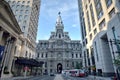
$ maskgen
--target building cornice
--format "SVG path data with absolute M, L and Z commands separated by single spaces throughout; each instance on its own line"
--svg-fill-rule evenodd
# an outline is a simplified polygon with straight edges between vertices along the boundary
M 16 19 L 12 10 L 7 2 L 3 0 L 0 0 L 0 6 L 1 4 L 0 8 L 1 6 L 6 12 L 10 19 L 13 23 L 11 24 L 9 20 L 4 16 L 4 13 L 3 15 L 1 11 L 0 15 L 1 19 L 7 23 L 7 25 L 9 25 L 16 33 L 21 34 L 22 34 L 22 32 L 18 23 Z

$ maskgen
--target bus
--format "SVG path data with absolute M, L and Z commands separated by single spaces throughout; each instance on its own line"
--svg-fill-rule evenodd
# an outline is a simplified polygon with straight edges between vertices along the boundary
M 71 69 L 73 70 L 69 70 L 70 75 L 76 77 L 74 76 L 79 77 L 84 77 L 85 75 L 85 71 L 81 69 Z
M 69 70 L 62 70 L 62 74 L 65 75 L 69 75 L 69 73 L 70 75 Z

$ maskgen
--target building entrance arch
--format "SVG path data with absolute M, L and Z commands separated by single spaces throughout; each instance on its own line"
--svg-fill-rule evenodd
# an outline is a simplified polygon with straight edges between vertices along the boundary
M 63 64 L 59 63 L 57 65 L 57 73 L 61 73 L 62 71 L 62 65 Z

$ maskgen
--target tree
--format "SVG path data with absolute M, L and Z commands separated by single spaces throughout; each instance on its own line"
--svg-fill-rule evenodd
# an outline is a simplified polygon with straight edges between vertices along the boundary
M 76 67 L 74 68 L 79 69 L 83 68 L 82 67 L 82 63 L 80 62 L 81 63 L 76 62 Z
M 120 56 L 119 54 L 115 60 L 114 58 L 114 63 L 116 66 L 120 66 Z

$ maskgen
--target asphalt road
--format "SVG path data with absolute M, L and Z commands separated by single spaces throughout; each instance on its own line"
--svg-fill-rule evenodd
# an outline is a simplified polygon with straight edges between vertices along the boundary
M 57 74 L 54 76 L 45 75 L 43 76 L 35 76 L 28 79 L 21 79 L 24 80 L 57 80 L 55 79 L 56 77 L 57 76 L 62 74 Z M 65 75 L 62 75 L 62 79 L 63 78 L 62 80 L 89 80 L 88 78 L 84 77 L 73 77 Z M 59 79 L 59 78 L 58 77 L 58 79 Z
M 54 80 L 55 76 L 52 76 L 46 75 L 44 76 L 37 76 L 27 79 L 28 80 Z
M 62 78 L 63 76 L 64 80 L 88 80 L 88 78 L 86 77 L 75 77 L 67 76 L 63 75 Z

